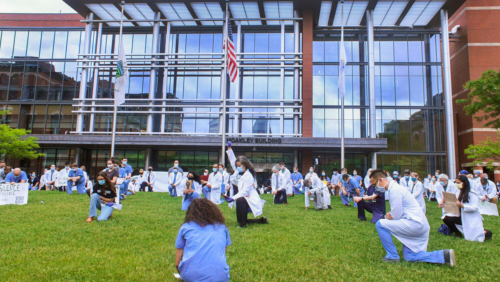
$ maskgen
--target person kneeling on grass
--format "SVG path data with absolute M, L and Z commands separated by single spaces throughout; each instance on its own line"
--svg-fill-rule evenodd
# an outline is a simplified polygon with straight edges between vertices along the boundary
M 373 170 L 370 176 L 370 179 L 376 190 L 380 192 L 388 191 L 390 207 L 391 211 L 385 215 L 385 219 L 380 219 L 376 224 L 376 228 L 383 246 L 387 253 L 383 260 L 384 262 L 399 263 L 400 259 L 397 249 L 392 240 L 392 236 L 395 236 L 403 245 L 404 260 L 412 262 L 423 262 L 455 265 L 455 254 L 453 249 L 427 252 L 430 226 L 424 213 L 419 204 L 406 188 L 401 186 L 395 181 L 388 179 L 386 174 L 381 170 Z
M 279 168 L 275 165 L 272 170 L 273 170 L 271 185 L 272 189 L 272 194 L 274 194 L 274 204 L 283 204 L 288 205 L 287 198 L 286 188 L 287 180 L 285 176 L 285 175 L 279 172 Z
M 93 218 L 97 216 L 97 209 L 101 210 L 101 214 L 97 218 L 98 221 L 104 221 L 111 217 L 112 217 L 112 212 L 114 208 L 112 206 L 114 203 L 116 195 L 116 191 L 115 187 L 111 182 L 108 176 L 107 172 L 101 171 L 97 177 L 97 183 L 93 187 L 90 203 L 89 213 L 89 217 L 86 222 L 92 222 Z
M 304 181 L 304 187 L 308 187 L 306 194 L 306 198 L 313 197 L 313 202 L 317 211 L 321 211 L 324 209 L 328 209 L 329 207 L 325 202 L 325 190 L 328 194 L 327 187 L 316 175 L 307 177 Z M 308 209 L 308 201 L 306 201 L 306 209 Z
M 189 171 L 187 176 L 187 180 L 185 186 L 185 188 L 182 193 L 183 200 L 182 201 L 182 206 L 181 210 L 188 210 L 188 208 L 193 200 L 201 197 L 202 193 L 202 188 L 200 182 L 200 176 L 198 176 L 196 172 L 192 171 Z
M 227 248 L 231 243 L 229 232 L 225 224 L 225 219 L 218 206 L 207 199 L 197 198 L 192 201 L 186 213 L 185 219 L 179 231 L 175 244 L 176 249 L 175 254 L 175 265 L 183 281 L 229 281 L 230 275 L 229 273 L 230 269 L 226 261 L 226 254 Z

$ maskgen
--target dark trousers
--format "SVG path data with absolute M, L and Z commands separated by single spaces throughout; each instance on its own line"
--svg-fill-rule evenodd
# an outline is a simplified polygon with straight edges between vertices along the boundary
M 153 190 L 152 186 L 148 186 L 146 182 L 142 182 L 144 183 L 141 183 L 140 190 L 138 190 L 144 192 L 146 187 L 149 187 L 149 192 L 153 192 Z
M 274 204 L 278 204 L 287 203 L 287 197 L 286 190 L 284 189 L 277 191 L 277 193 L 274 198 Z
M 232 186 L 233 188 L 233 196 L 237 194 L 238 194 L 238 186 L 234 185 Z M 227 190 L 226 192 L 226 196 L 230 197 L 230 190 Z
M 366 221 L 365 210 L 373 214 L 373 218 L 371 222 L 375 223 L 380 219 L 384 218 L 384 213 L 381 213 L 377 211 L 374 211 L 374 207 L 375 203 L 366 202 L 364 200 L 357 203 L 358 213 L 358 218 Z
M 454 217 L 446 216 L 443 220 L 443 221 L 449 228 L 453 233 L 457 234 L 461 234 L 461 233 L 456 226 L 456 224 L 462 225 L 462 222 L 461 217 Z
M 255 219 L 248 219 L 248 215 L 250 207 L 249 207 L 248 203 L 245 198 L 238 198 L 236 201 L 236 210 L 237 220 L 240 227 L 245 227 L 247 223 L 248 224 L 257 223 L 264 223 L 263 218 Z

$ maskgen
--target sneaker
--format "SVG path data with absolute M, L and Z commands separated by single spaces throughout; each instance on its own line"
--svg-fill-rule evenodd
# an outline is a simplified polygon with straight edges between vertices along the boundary
M 365 219 L 359 219 L 359 221 L 368 221 Z
M 492 238 L 492 232 L 490 230 L 486 230 L 485 228 L 484 232 L 485 230 L 485 240 L 491 240 Z
M 384 257 L 383 260 L 383 262 L 390 263 L 400 263 L 400 259 L 391 259 Z
M 448 250 L 444 250 L 444 254 L 445 264 L 450 264 L 451 267 L 454 267 L 456 263 L 455 258 L 455 253 L 453 249 L 446 249 Z
M 322 211 L 324 209 L 320 208 L 318 209 L 316 210 L 318 211 Z
M 267 218 L 266 217 L 262 217 L 261 220 L 263 224 L 268 224 L 269 223 Z
M 331 205 L 328 205 L 328 209 L 332 209 Z

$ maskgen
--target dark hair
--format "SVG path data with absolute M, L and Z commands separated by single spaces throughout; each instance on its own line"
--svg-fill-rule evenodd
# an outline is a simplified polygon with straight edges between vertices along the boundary
M 122 160 L 127 159 L 128 160 L 126 156 L 124 156 L 123 155 Z
M 76 163 L 74 163 L 70 166 L 73 167 L 78 167 L 78 164 Z
M 461 190 L 459 195 L 458 200 L 464 203 L 469 203 L 469 198 L 470 186 L 469 179 L 464 175 L 460 175 L 456 178 L 459 179 L 461 181 L 463 186 Z
M 67 166 L 71 164 L 70 162 L 65 162 L 66 167 Z
M 379 180 L 381 178 L 387 178 L 387 173 L 382 170 L 376 169 L 378 170 L 373 170 L 371 173 L 369 177 L 372 178 L 376 179 L 374 180 Z
M 223 215 L 218 206 L 209 200 L 204 198 L 197 198 L 192 201 L 188 209 L 183 223 L 194 222 L 200 226 L 214 225 L 216 224 L 225 225 L 225 219 Z
M 119 160 L 115 159 L 111 162 L 114 164 L 120 165 L 121 163 Z
M 108 172 L 102 171 L 98 173 L 97 177 L 101 176 L 102 177 L 104 178 L 106 184 L 102 185 L 103 188 L 108 189 L 112 191 L 116 194 L 116 190 L 114 185 L 112 184 L 110 179 L 107 173 Z
M 285 163 L 283 161 L 278 164 L 280 165 L 285 165 Z
M 194 182 L 195 181 L 201 184 L 201 180 L 199 175 L 194 171 L 190 171 L 189 170 L 188 175 L 191 174 L 193 175 Z
M 337 168 L 333 168 L 333 172 L 337 171 L 338 173 L 338 169 Z
M 347 181 L 347 180 L 349 177 L 349 175 L 347 174 L 343 174 L 342 179 L 342 180 Z
M 226 167 L 221 163 L 220 162 L 219 167 L 222 166 L 223 169 Z
M 483 179 L 482 177 L 480 181 L 482 185 L 488 185 L 488 179 L 487 179 L 483 177 Z
M 236 160 L 237 163 L 238 161 L 241 165 L 245 166 L 246 169 L 249 170 L 253 177 L 256 178 L 256 172 L 251 162 L 244 156 L 238 156 Z

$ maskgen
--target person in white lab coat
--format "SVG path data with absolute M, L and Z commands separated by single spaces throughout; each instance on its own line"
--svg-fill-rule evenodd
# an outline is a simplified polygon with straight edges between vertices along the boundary
M 171 173 L 168 174 L 168 189 L 171 197 L 177 197 L 181 193 L 183 189 L 178 186 L 180 186 L 182 181 L 184 180 L 183 173 L 178 171 L 179 170 L 175 167 L 174 167 Z
M 285 174 L 281 173 L 280 174 L 280 169 L 276 166 L 272 168 L 273 172 L 271 182 L 272 194 L 274 194 L 274 204 L 283 204 L 288 205 L 287 198 L 287 192 L 286 188 L 287 180 Z
M 412 186 L 406 189 L 408 189 L 408 190 L 414 197 L 415 198 L 425 214 L 426 212 L 426 208 L 425 201 L 423 195 L 424 191 L 423 184 L 419 181 L 418 180 L 418 173 L 414 172 L 411 173 L 411 178 Z
M 440 185 L 437 180 L 437 177 L 433 175 L 430 180 L 429 185 L 428 201 L 435 200 L 433 201 L 437 201 L 436 197 L 437 187 Z
M 410 172 L 407 168 L 404 172 L 404 177 L 400 179 L 399 184 L 404 187 L 408 189 L 409 188 L 413 186 L 413 181 L 411 179 Z
M 144 172 L 142 179 L 139 181 L 142 181 L 140 185 L 140 191 L 145 191 L 146 187 L 148 187 L 148 192 L 153 192 L 154 187 L 155 183 L 155 174 L 153 171 L 152 165 L 151 167 L 150 165 L 147 172 Z
M 457 204 L 460 208 L 461 214 L 459 217 L 444 217 L 443 221 L 449 228 L 453 232 L 456 237 L 462 237 L 462 233 L 466 240 L 473 241 L 484 242 L 486 233 L 483 227 L 483 219 L 479 211 L 479 198 L 476 191 L 470 188 L 470 183 L 465 175 L 459 175 L 456 180 L 455 185 L 460 191 L 457 200 Z
M 46 190 L 53 190 L 55 186 L 54 186 L 55 184 L 59 173 L 56 168 L 55 164 L 53 164 L 50 166 L 50 170 L 46 172 L 45 177 L 45 184 Z
M 221 203 L 221 187 L 223 183 L 223 176 L 221 172 L 219 172 L 219 165 L 215 164 L 213 166 L 213 171 L 209 176 L 208 184 L 206 186 L 211 189 L 210 190 L 210 195 L 209 200 L 210 200 L 217 205 Z
M 491 202 L 498 205 L 497 190 L 495 183 L 489 180 L 485 177 L 483 176 L 480 180 L 476 182 L 475 186 L 473 188 L 476 192 L 480 200 L 484 202 L 485 201 Z
M 423 181 L 424 192 L 424 196 L 429 199 L 430 193 L 429 189 L 432 177 L 431 173 L 430 175 L 429 173 L 428 175 Z
M 455 184 L 451 182 L 446 174 L 440 174 L 438 178 L 438 182 L 436 184 L 436 199 L 439 204 L 439 208 L 442 208 L 443 217 L 444 216 L 458 217 L 460 215 L 455 215 L 447 213 L 445 213 L 444 209 L 444 205 L 443 192 L 446 192 L 455 194 L 457 198 L 458 198 L 460 190 L 459 191 Z
M 313 197 L 313 202 L 317 211 L 321 211 L 325 209 L 328 209 L 328 205 L 325 202 L 325 195 L 331 196 L 330 195 L 327 186 L 325 185 L 317 175 L 312 175 L 304 180 L 304 186 L 308 186 L 308 191 L 306 195 L 308 197 Z
M 286 192 L 289 197 L 293 197 L 294 196 L 293 189 L 293 184 L 291 178 L 291 174 L 289 170 L 286 167 L 284 162 L 280 162 L 279 167 L 280 165 L 280 173 L 284 175 L 287 181 L 286 184 Z
M 244 228 L 247 224 L 251 224 L 255 223 L 260 224 L 267 224 L 268 222 L 267 218 L 263 217 L 256 219 L 248 219 L 248 213 L 250 209 L 255 218 L 259 216 L 263 213 L 263 206 L 265 202 L 261 200 L 259 195 L 256 190 L 256 180 L 255 182 L 256 173 L 251 162 L 244 156 L 235 157 L 234 153 L 231 148 L 231 142 L 228 142 L 228 149 L 226 152 L 231 163 L 235 163 L 236 170 L 241 176 L 238 182 L 238 186 L 239 192 L 234 197 L 226 199 L 230 202 L 235 201 L 236 203 L 236 210 L 237 220 L 240 228 Z
M 376 228 L 383 246 L 387 254 L 383 259 L 384 262 L 395 263 L 400 263 L 400 258 L 397 249 L 392 240 L 392 236 L 396 237 L 403 245 L 404 260 L 412 262 L 423 262 L 455 265 L 455 255 L 454 250 L 440 250 L 431 252 L 427 252 L 430 227 L 426 217 L 421 208 L 413 196 L 403 187 L 394 181 L 389 181 L 386 174 L 381 170 L 373 170 L 370 177 L 371 183 L 378 192 L 388 191 L 391 211 L 386 214 L 385 219 L 380 219 L 376 224 Z
M 69 176 L 70 168 L 70 164 L 71 163 L 67 162 L 65 163 L 65 167 L 58 172 L 58 174 L 57 179 L 62 182 L 67 181 L 66 184 L 59 187 L 58 187 L 61 192 L 65 191 L 69 194 L 72 194 L 71 187 L 71 182 L 67 180 Z

